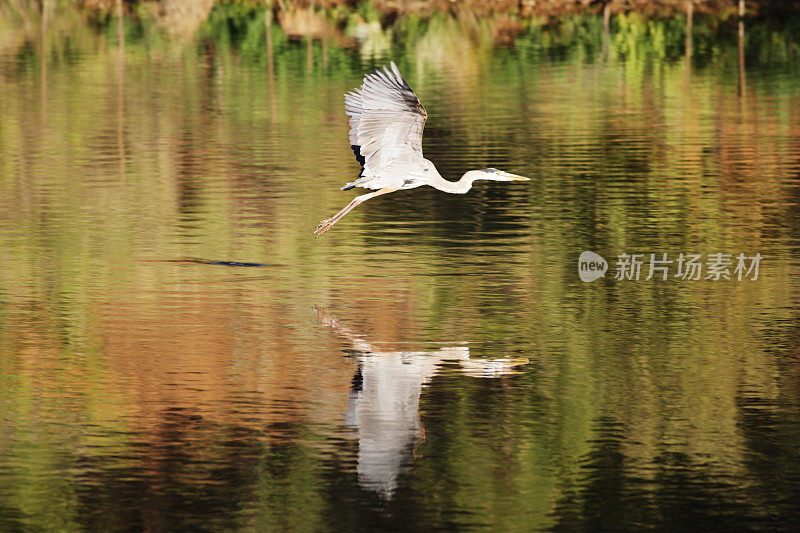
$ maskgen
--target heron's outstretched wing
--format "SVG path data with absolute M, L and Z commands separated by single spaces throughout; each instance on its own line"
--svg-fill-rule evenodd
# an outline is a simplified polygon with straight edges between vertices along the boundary
M 380 174 L 380 170 L 398 159 L 422 159 L 422 135 L 427 114 L 416 95 L 400 73 L 395 63 L 391 62 L 389 68 L 376 69 L 366 75 L 361 87 L 345 95 L 346 114 L 350 117 L 350 142 L 357 158 L 362 166 L 361 176 L 365 178 L 376 177 Z

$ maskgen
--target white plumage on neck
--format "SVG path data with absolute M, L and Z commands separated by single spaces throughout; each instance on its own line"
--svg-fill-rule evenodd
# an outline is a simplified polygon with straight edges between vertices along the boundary
M 443 178 L 438 173 L 428 184 L 433 187 L 444 192 L 455 194 L 464 194 L 470 190 L 474 181 L 478 180 L 503 181 L 518 181 L 529 180 L 527 178 L 495 169 L 486 169 L 482 170 L 474 170 L 466 172 L 459 180 L 455 182 L 449 181 Z
M 480 171 L 468 171 L 457 181 L 450 181 L 443 178 L 440 175 L 428 185 L 444 192 L 455 194 L 464 194 L 470 190 L 474 181 L 480 178 L 483 173 Z

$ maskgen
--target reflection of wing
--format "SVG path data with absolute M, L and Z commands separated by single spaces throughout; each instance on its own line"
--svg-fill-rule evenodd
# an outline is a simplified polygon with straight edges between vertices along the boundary
M 369 178 L 377 177 L 381 169 L 398 159 L 422 159 L 422 134 L 427 115 L 414 92 L 401 75 L 395 63 L 391 62 L 391 70 L 385 67 L 373 71 L 366 75 L 360 88 L 345 95 L 345 110 L 350 119 L 350 142 L 357 158 L 362 166 L 360 186 L 365 186 Z
M 526 358 L 511 358 L 483 359 L 478 358 L 474 359 L 468 359 L 460 361 L 464 373 L 469 376 L 483 378 L 494 378 L 507 375 L 517 374 L 521 372 L 517 367 L 528 364 L 529 360 Z
M 441 361 L 423 352 L 387 352 L 367 355 L 358 358 L 361 390 L 351 392 L 351 419 L 358 431 L 359 445 L 357 468 L 359 484 L 374 491 L 388 501 L 398 486 L 401 477 L 413 463 L 413 449 L 423 436 L 419 415 L 419 401 L 423 384 L 434 375 Z

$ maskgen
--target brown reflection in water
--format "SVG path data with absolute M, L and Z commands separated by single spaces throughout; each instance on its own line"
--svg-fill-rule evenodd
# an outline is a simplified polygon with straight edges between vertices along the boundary
M 307 422 L 334 425 L 346 407 L 346 394 L 351 372 L 350 366 L 343 358 L 336 356 L 320 360 L 300 349 L 283 323 L 269 317 L 288 316 L 288 312 L 275 298 L 255 307 L 238 289 L 216 290 L 198 288 L 190 294 L 163 295 L 151 306 L 123 294 L 102 306 L 102 347 L 119 391 L 132 401 L 136 422 L 145 433 L 156 432 L 164 412 L 176 409 L 185 409 L 207 420 L 263 430 L 268 437 L 288 436 L 280 429 Z
M 686 25 L 685 56 L 687 79 L 690 77 L 691 73 L 692 43 L 693 38 L 692 34 L 693 30 L 693 12 L 694 4 L 693 0 L 686 0 Z
M 207 18 L 217 0 L 196 0 L 189 2 L 182 0 L 163 0 L 154 12 L 157 21 L 168 33 L 173 38 L 187 40 L 193 38 L 198 28 Z

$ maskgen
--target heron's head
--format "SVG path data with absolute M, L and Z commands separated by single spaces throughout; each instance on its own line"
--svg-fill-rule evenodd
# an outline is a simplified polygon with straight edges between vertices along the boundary
M 493 168 L 486 168 L 475 172 L 480 174 L 475 176 L 475 179 L 480 179 L 498 181 L 529 181 L 530 178 L 525 177 L 500 170 Z

